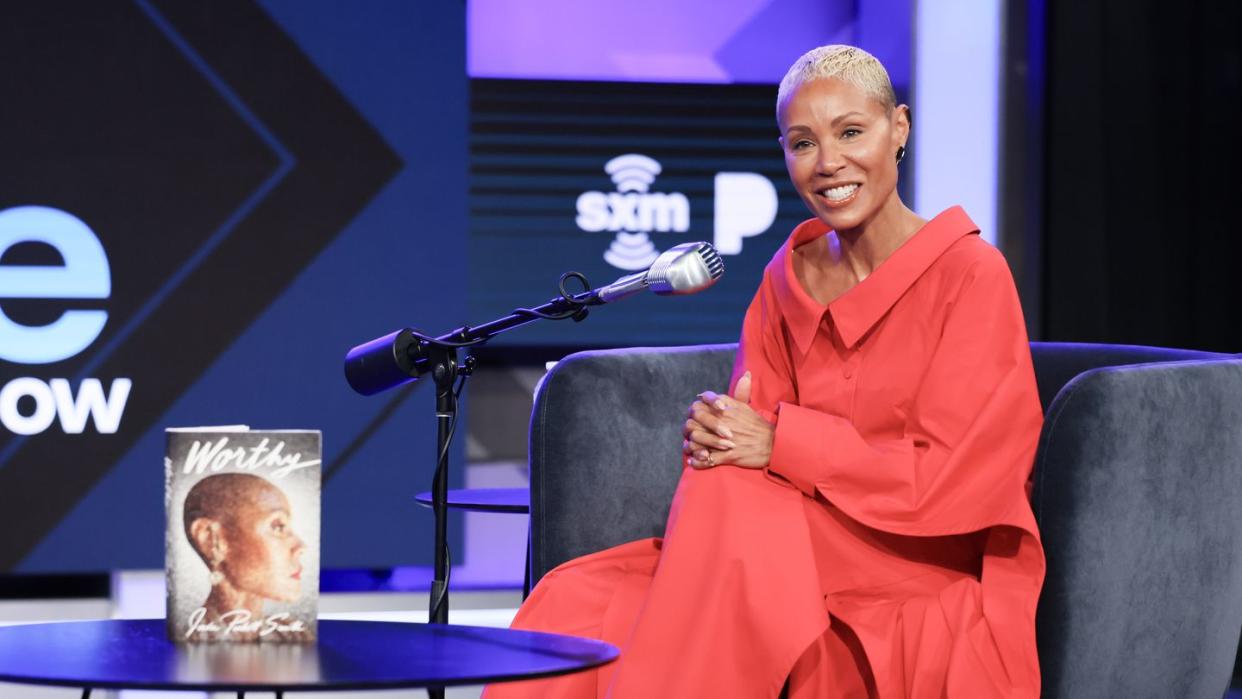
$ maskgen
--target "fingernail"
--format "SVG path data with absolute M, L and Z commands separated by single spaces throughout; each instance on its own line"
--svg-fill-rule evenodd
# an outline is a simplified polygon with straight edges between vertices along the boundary
M 695 453 L 695 458 L 701 461 L 705 461 L 707 457 L 707 452 L 704 450 L 700 450 Z
M 733 442 L 726 440 L 721 440 L 720 445 L 725 449 L 732 449 L 736 446 Z
M 719 410 L 726 410 L 727 406 L 723 400 L 717 400 L 713 405 Z
M 726 439 L 730 439 L 734 436 L 730 429 L 726 426 L 720 425 L 718 429 L 719 434 Z

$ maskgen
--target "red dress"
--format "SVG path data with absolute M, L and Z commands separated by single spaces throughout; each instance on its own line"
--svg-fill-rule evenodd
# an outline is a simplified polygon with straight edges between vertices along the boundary
M 813 301 L 793 272 L 791 250 L 828 232 L 817 219 L 802 223 L 769 264 L 745 320 L 732 384 L 748 369 L 753 379 L 751 405 L 777 423 L 769 468 L 683 469 L 663 539 L 640 540 L 567 562 L 545 576 L 519 611 L 513 627 L 601 638 L 622 648 L 621 660 L 591 673 L 488 687 L 487 697 L 776 697 L 788 679 L 791 697 L 1037 697 L 1041 689 L 1033 623 L 1045 562 L 1025 489 L 1043 420 L 1022 315 L 1009 269 L 999 252 L 981 239 L 967 215 L 957 206 L 935 217 L 863 281 L 826 306 Z

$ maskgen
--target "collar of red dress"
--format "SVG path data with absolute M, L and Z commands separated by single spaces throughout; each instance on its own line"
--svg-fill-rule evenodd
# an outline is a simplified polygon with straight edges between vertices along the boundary
M 960 206 L 953 206 L 929 221 L 865 279 L 826 306 L 818 303 L 803 288 L 792 267 L 791 249 L 829 233 L 827 226 L 817 219 L 806 221 L 795 228 L 788 241 L 776 254 L 771 268 L 777 299 L 799 352 L 804 356 L 808 350 L 825 313 L 830 315 L 846 346 L 853 349 L 861 339 L 933 263 L 957 240 L 966 235 L 979 233 L 979 229 Z

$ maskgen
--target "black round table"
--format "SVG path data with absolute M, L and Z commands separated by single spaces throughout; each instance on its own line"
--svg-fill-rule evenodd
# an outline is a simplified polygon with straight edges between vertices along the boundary
M 469 511 L 500 513 L 529 513 L 529 488 L 494 488 L 452 489 L 448 490 L 447 507 Z M 429 490 L 417 494 L 415 498 L 418 503 L 430 507 L 432 503 L 432 494 Z
M 566 674 L 606 664 L 618 657 L 618 649 L 604 642 L 561 635 L 481 627 L 410 623 L 320 620 L 316 644 L 175 644 L 168 640 L 164 619 L 67 622 L 0 627 L 0 682 L 79 687 L 87 698 L 93 688 L 213 691 L 270 691 L 325 691 L 439 687 L 509 681 Z
M 517 488 L 495 488 L 449 489 L 446 505 L 450 508 L 478 512 L 522 514 L 530 513 L 530 489 L 526 487 Z M 530 556 L 528 539 L 527 561 L 521 598 L 526 599 L 529 595 L 531 586 L 529 561 Z M 432 491 L 425 491 L 417 494 L 415 498 L 418 503 L 431 508 L 433 502 Z

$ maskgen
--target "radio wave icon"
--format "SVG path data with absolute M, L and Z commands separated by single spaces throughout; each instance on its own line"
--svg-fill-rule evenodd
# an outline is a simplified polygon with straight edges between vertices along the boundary
M 662 167 L 656 160 L 644 155 L 632 153 L 615 157 L 606 163 L 604 169 L 616 185 L 618 192 L 635 192 L 644 193 L 648 191 L 656 176 L 661 173 Z
M 616 186 L 618 193 L 629 193 L 646 194 L 662 168 L 659 162 L 642 154 L 630 153 L 614 157 L 605 164 L 604 169 Z M 646 269 L 655 261 L 659 254 L 646 232 L 620 230 L 604 254 L 604 259 L 615 268 L 631 271 Z
M 619 231 L 609 247 L 604 253 L 604 259 L 611 265 L 620 269 L 631 271 L 647 269 L 653 263 L 659 254 L 646 233 L 639 232 L 635 233 Z

